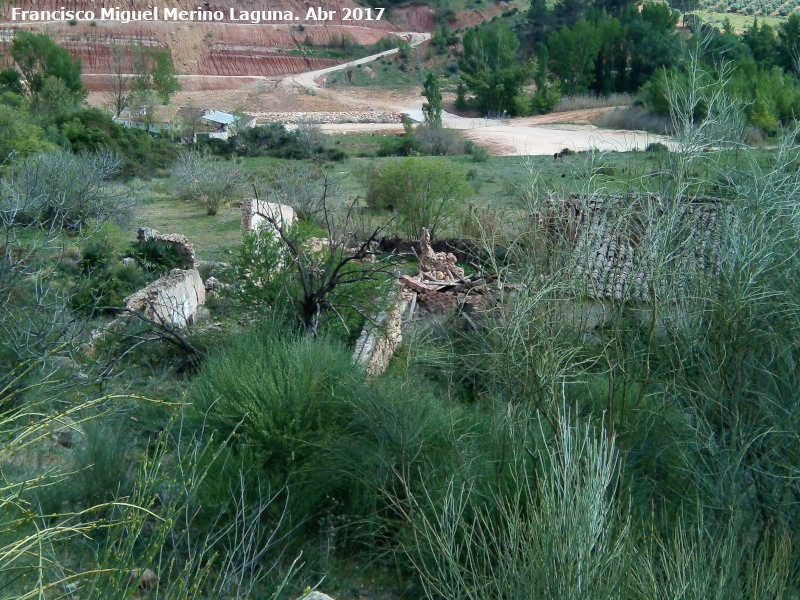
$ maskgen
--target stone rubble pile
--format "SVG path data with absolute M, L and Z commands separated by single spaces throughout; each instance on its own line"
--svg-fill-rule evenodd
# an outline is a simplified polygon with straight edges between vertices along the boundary
M 466 277 L 463 269 L 457 266 L 457 260 L 454 254 L 433 251 L 428 230 L 423 228 L 420 244 L 419 273 L 413 277 L 405 275 L 398 280 L 400 287 L 394 306 L 390 311 L 380 314 L 373 323 L 367 323 L 356 344 L 353 360 L 365 367 L 370 376 L 376 376 L 385 371 L 394 352 L 402 342 L 402 326 L 417 317 L 422 318 L 424 313 L 436 316 L 448 315 L 457 308 L 472 309 L 485 309 L 491 305 L 491 297 L 486 286 L 490 282 L 484 277 Z
M 302 123 L 325 124 L 356 123 L 403 123 L 404 113 L 381 111 L 347 111 L 345 112 L 274 112 L 254 113 L 260 123 L 276 122 L 298 124 Z

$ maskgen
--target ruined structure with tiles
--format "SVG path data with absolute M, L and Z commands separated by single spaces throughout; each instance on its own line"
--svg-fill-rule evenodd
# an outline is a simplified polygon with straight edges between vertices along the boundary
M 196 261 L 195 251 L 193 246 L 186 237 L 180 234 L 160 234 L 157 230 L 150 228 L 139 228 L 138 233 L 137 240 L 139 244 L 154 243 L 174 248 L 181 261 L 181 268 L 190 269 L 194 268 Z
M 725 261 L 726 238 L 736 226 L 737 219 L 729 201 L 709 198 L 674 201 L 657 194 L 605 195 L 576 195 L 554 200 L 537 217 L 548 237 L 549 249 L 560 255 L 564 273 L 576 295 L 601 300 L 652 301 L 654 292 L 680 297 L 688 295 L 700 279 L 719 276 Z

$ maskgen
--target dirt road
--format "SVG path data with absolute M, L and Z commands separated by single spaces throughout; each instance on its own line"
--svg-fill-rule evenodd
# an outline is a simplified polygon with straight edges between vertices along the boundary
M 467 138 L 487 148 L 495 155 L 550 155 L 567 148 L 575 152 L 588 150 L 615 151 L 642 150 L 655 141 L 672 146 L 672 141 L 665 137 L 641 131 L 612 130 L 599 128 L 589 123 L 604 110 L 590 109 L 589 110 L 524 118 L 496 120 L 464 118 L 448 113 L 443 114 L 443 127 L 462 130 Z M 366 98 L 361 90 L 342 88 L 334 90 L 324 87 L 325 76 L 333 72 L 368 63 L 398 51 L 394 49 L 340 65 L 285 77 L 280 84 L 283 88 L 300 88 L 311 94 L 336 103 L 344 110 L 373 109 L 408 113 L 415 121 L 421 121 L 423 99 L 420 95 L 393 97 L 372 89 Z M 401 125 L 360 124 L 323 124 L 323 131 L 331 132 L 400 131 Z M 431 38 L 425 33 L 402 33 L 413 47 Z
M 325 88 L 325 79 L 330 73 L 368 63 L 396 53 L 397 48 L 335 66 L 281 77 L 188 76 L 180 79 L 186 90 L 174 98 L 175 104 L 207 107 L 231 111 L 239 108 L 255 115 L 270 112 L 331 112 L 378 111 L 406 113 L 421 122 L 423 99 L 420 88 L 402 91 L 354 87 Z M 591 124 L 604 109 L 591 109 L 533 117 L 498 120 L 464 118 L 448 113 L 443 114 L 443 125 L 448 128 L 463 130 L 465 136 L 497 155 L 551 155 L 565 148 L 575 151 L 595 149 L 607 151 L 643 150 L 649 143 L 660 142 L 672 147 L 674 143 L 669 138 L 640 131 L 612 130 L 599 128 Z M 400 131 L 402 126 L 383 123 L 369 124 L 323 124 L 323 131 L 333 132 L 352 131 Z M 410 46 L 416 46 L 431 38 L 429 33 L 406 32 L 395 34 L 409 41 Z M 90 103 L 97 105 L 107 103 L 107 93 L 95 92 L 90 97 Z

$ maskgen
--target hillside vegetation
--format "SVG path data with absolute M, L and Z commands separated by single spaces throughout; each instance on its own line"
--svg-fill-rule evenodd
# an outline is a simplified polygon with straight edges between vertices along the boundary
M 542 8 L 550 29 L 536 30 L 520 11 L 460 34 L 443 25 L 434 34 L 428 56 L 401 55 L 378 68 L 441 66 L 452 87 L 425 72 L 423 122 L 391 135 L 323 135 L 318 126 L 269 123 L 189 146 L 115 124 L 107 113 L 85 106 L 80 62 L 46 36 L 18 36 L 12 46 L 18 66 L 0 75 L 0 598 L 294 599 L 318 588 L 337 598 L 428 600 L 791 599 L 800 595 L 800 413 L 796 404 L 800 377 L 800 166 L 793 57 L 795 16 L 776 32 L 760 23 L 741 35 L 697 27 L 691 39 L 676 27 L 680 17 L 665 5 L 623 6 L 559 2 Z M 671 128 L 670 146 L 652 143 L 643 153 L 560 152 L 548 157 L 495 157 L 441 125 L 448 90 L 465 110 L 513 114 L 550 110 L 560 94 L 633 92 Z M 397 347 L 380 370 L 353 359 L 362 329 Z M 202 284 L 160 313 L 155 289 L 125 299 L 166 276 Z M 173 79 L 149 71 L 133 95 L 174 94 Z M 770 141 L 767 148 L 748 145 L 757 130 Z M 409 302 L 402 314 L 391 313 L 403 297 Z

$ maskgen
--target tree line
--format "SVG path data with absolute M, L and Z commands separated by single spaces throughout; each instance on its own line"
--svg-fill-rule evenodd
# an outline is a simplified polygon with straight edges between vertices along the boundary
M 526 19 L 513 28 L 500 19 L 469 30 L 462 36 L 463 48 L 458 64 L 461 77 L 458 100 L 462 107 L 467 107 L 467 92 L 471 96 L 469 103 L 483 113 L 519 115 L 549 112 L 555 108 L 562 95 L 640 93 L 640 102 L 653 112 L 665 115 L 668 106 L 663 93 L 663 82 L 668 72 L 680 74 L 686 55 L 702 41 L 702 60 L 709 73 L 726 61 L 735 67 L 730 92 L 748 106 L 747 122 L 771 134 L 781 125 L 789 123 L 800 110 L 800 15 L 793 15 L 776 29 L 757 19 L 742 33 L 735 32 L 727 20 L 720 31 L 689 15 L 683 15 L 684 29 L 679 28 L 681 13 L 665 3 L 646 3 L 642 7 L 623 1 L 560 0 L 550 7 L 545 0 L 532 0 Z M 533 92 L 526 92 L 527 83 L 532 83 Z

